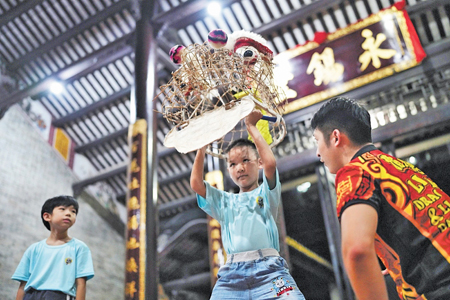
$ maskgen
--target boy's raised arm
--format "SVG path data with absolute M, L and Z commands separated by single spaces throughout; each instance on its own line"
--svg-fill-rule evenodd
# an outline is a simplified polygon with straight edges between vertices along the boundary
M 258 110 L 254 110 L 245 118 L 245 122 L 247 129 L 253 140 L 263 164 L 264 173 L 269 184 L 269 188 L 272 189 L 276 186 L 276 180 L 275 176 L 276 168 L 276 160 L 271 149 L 257 128 L 256 124 L 262 117 L 262 112 Z
M 191 173 L 190 182 L 191 187 L 196 193 L 204 198 L 206 197 L 206 189 L 205 185 L 203 181 L 204 175 L 204 163 L 206 148 L 206 146 L 198 150 L 194 161 Z

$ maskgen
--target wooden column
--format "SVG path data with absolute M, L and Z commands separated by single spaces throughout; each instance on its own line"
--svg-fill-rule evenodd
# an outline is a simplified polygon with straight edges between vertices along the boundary
M 215 287 L 214 286 L 217 280 L 217 275 L 219 268 L 225 264 L 227 259 L 225 250 L 223 246 L 221 235 L 221 227 L 218 221 L 208 215 L 207 214 L 208 226 L 208 233 L 209 255 L 211 279 L 211 287 Z M 214 171 L 208 172 L 205 176 L 205 180 L 214 187 L 220 190 L 224 190 L 224 186 L 223 173 L 219 169 Z
M 126 257 L 125 300 L 158 300 L 159 272 L 157 262 L 157 230 L 158 222 L 157 199 L 157 183 L 156 142 L 157 120 L 153 99 L 156 89 L 156 43 L 154 29 L 151 22 L 155 9 L 155 0 L 142 0 L 135 3 L 139 3 L 138 20 L 136 26 L 135 73 L 134 87 L 131 92 L 130 103 L 130 140 L 131 158 L 128 175 L 129 187 L 127 199 L 128 217 L 126 235 Z

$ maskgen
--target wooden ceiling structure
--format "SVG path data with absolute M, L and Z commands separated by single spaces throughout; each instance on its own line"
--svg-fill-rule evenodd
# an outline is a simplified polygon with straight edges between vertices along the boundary
M 27 99 L 40 102 L 52 116 L 52 126 L 64 129 L 76 145 L 76 153 L 85 156 L 98 172 L 94 176 L 82 179 L 73 186 L 76 195 L 92 183 L 104 182 L 111 187 L 117 200 L 124 204 L 127 191 L 127 171 L 129 148 L 127 137 L 130 120 L 130 101 L 136 68 L 135 64 L 136 24 L 140 17 L 139 0 L 0 0 L 0 117 L 10 107 Z M 207 13 L 210 0 L 153 0 L 157 13 L 150 19 L 156 31 L 157 55 L 156 64 L 158 85 L 166 84 L 177 67 L 171 61 L 168 54 L 171 47 L 177 44 L 187 45 L 204 42 L 210 30 L 220 28 L 228 32 L 244 29 L 260 34 L 265 38 L 275 55 L 313 39 L 316 32 L 333 32 L 394 4 L 394 0 L 221 0 L 222 12 L 214 18 Z M 365 101 L 372 114 L 382 119 L 374 132 L 374 140 L 385 147 L 404 147 L 418 141 L 440 136 L 448 132 L 450 117 L 449 93 L 450 89 L 450 3 L 445 0 L 406 0 L 406 7 L 428 56 L 421 65 L 346 93 L 345 96 Z M 207 245 L 205 223 L 200 219 L 188 220 L 189 227 L 174 225 L 172 234 L 161 254 L 165 266 L 161 273 L 162 282 L 167 289 L 199 300 L 208 290 L 209 272 L 204 257 Z M 163 146 L 164 135 L 172 128 L 163 118 L 158 118 L 156 146 L 158 162 L 158 199 L 160 219 L 168 226 L 180 215 L 187 215 L 196 208 L 195 196 L 189 186 L 189 179 L 194 153 L 182 154 Z M 282 182 L 313 173 L 317 160 L 308 121 L 319 105 L 314 105 L 284 116 L 289 134 L 275 150 Z M 407 118 L 388 118 L 393 106 L 406 105 Z M 301 255 L 292 257 L 295 267 L 300 270 L 308 268 L 308 260 Z M 59 96 L 49 92 L 49 87 L 53 81 L 63 82 L 65 89 Z M 313 299 L 324 299 L 315 287 L 305 291 Z M 329 272 L 324 270 L 322 278 L 327 285 Z M 411 101 L 424 109 L 415 110 L 409 105 Z

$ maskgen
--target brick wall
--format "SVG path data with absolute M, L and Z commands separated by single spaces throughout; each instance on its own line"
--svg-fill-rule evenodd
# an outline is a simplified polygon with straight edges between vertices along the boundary
M 5 300 L 15 299 L 18 283 L 10 279 L 27 247 L 35 242 L 48 237 L 49 232 L 43 225 L 40 218 L 40 212 L 43 202 L 47 199 L 54 196 L 64 194 L 72 195 L 72 184 L 75 179 L 73 174 L 56 151 L 43 139 L 31 124 L 18 106 L 13 106 L 0 121 L 0 299 Z M 124 298 L 124 259 L 125 253 L 124 238 L 109 226 L 84 199 L 78 198 L 80 206 L 76 224 L 69 230 L 69 235 L 83 241 L 90 247 L 93 257 L 95 272 L 95 277 L 87 282 L 87 299 L 106 299 L 111 300 Z

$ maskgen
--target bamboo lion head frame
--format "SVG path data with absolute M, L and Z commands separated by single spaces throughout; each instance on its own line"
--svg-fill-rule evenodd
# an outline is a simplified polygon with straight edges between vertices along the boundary
M 255 108 L 260 109 L 264 115 L 271 116 L 274 122 L 260 120 L 256 125 L 271 148 L 278 145 L 283 139 L 286 134 L 286 127 L 282 117 L 285 95 L 281 88 L 274 84 L 273 73 L 272 51 L 266 46 L 266 41 L 260 36 L 254 33 L 245 31 L 239 31 L 229 35 L 219 29 L 211 31 L 208 36 L 208 41 L 203 44 L 193 44 L 186 47 L 178 45 L 173 47 L 170 52 L 172 61 L 180 65 L 179 69 L 173 72 L 171 80 L 166 84 L 160 87 L 160 92 L 158 96 L 162 98 L 162 114 L 167 121 L 174 126 L 166 135 L 164 143 L 165 147 L 175 147 L 180 153 L 187 153 L 208 145 L 207 153 L 216 157 L 224 158 L 224 150 L 235 139 L 249 137 L 243 119 Z

